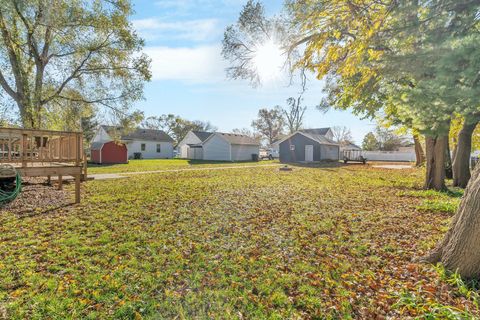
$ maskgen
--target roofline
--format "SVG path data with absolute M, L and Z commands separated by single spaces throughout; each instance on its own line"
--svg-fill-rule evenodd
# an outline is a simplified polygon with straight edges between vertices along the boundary
M 294 136 L 296 134 L 300 134 L 309 139 L 314 141 L 316 140 L 314 140 L 306 134 L 301 131 L 297 131 L 289 135 L 281 140 L 280 140 L 279 144 L 280 144 Z M 319 144 L 328 145 L 337 146 L 341 146 L 339 144 L 335 143 L 321 143 L 317 141 L 315 141 L 319 143 Z
M 204 139 L 206 140 L 200 143 L 203 145 L 208 141 L 214 136 L 218 136 L 217 135 L 221 137 L 222 139 L 230 144 L 232 144 L 229 141 L 222 136 L 217 133 L 219 132 L 215 132 L 213 133 L 206 139 Z
M 219 136 L 230 145 L 247 145 L 258 146 L 262 145 L 260 143 L 254 144 L 249 144 L 251 143 L 246 144 L 232 143 L 225 138 L 222 134 L 229 134 L 227 133 L 215 132 L 211 134 L 206 140 L 201 143 L 202 145 L 206 143 L 209 140 L 215 135 Z M 243 136 L 242 134 L 241 136 Z M 245 135 L 244 137 L 246 137 Z

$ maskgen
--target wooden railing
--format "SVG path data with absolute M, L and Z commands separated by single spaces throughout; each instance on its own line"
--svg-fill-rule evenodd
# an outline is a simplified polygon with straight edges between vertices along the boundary
M 83 135 L 79 132 L 68 132 L 24 129 L 8 128 L 0 128 L 0 163 L 20 163 L 24 166 L 37 163 L 66 163 L 78 166 L 82 163 L 84 151 L 83 148 Z

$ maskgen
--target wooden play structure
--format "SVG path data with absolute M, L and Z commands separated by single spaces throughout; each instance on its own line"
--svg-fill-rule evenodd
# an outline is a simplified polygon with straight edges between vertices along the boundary
M 50 180 L 51 176 L 58 176 L 58 183 L 59 189 L 62 189 L 63 176 L 70 176 L 74 177 L 75 183 L 75 202 L 80 203 L 80 188 L 81 180 L 86 179 L 86 159 L 84 155 L 83 140 L 83 134 L 80 132 L 69 132 L 25 129 L 9 128 L 0 128 L 0 164 L 12 164 L 22 177 L 46 177 Z

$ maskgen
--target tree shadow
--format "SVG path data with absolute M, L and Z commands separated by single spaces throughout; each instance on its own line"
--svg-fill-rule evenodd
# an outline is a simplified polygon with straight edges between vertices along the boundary
M 339 162 L 323 161 L 325 162 L 315 162 L 311 163 L 303 162 L 283 163 L 279 163 L 282 165 L 286 165 L 291 167 L 312 168 L 339 168 L 349 166 L 352 164 L 346 164 Z
M 250 160 L 242 161 L 226 161 L 206 160 L 198 160 L 188 159 L 188 164 L 193 166 L 198 165 L 202 165 L 209 164 L 213 165 L 218 164 L 233 164 L 258 165 L 258 164 L 263 162 L 275 164 L 279 163 L 278 161 L 274 160 L 264 160 L 254 161 Z
M 18 218 L 18 219 L 22 219 L 40 216 L 47 215 L 55 212 L 61 209 L 68 209 L 72 208 L 77 205 L 74 203 L 69 203 L 63 205 L 52 207 L 42 210 L 35 210 L 35 209 L 24 211 L 17 212 L 15 213 Z

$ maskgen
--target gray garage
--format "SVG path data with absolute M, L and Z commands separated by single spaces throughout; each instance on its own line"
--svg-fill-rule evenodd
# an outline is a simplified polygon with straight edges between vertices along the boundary
M 301 162 L 334 161 L 338 161 L 340 156 L 340 146 L 332 140 L 326 137 L 320 129 L 310 129 L 308 130 L 301 130 L 285 138 L 280 142 L 279 149 L 280 161 L 284 163 Z

